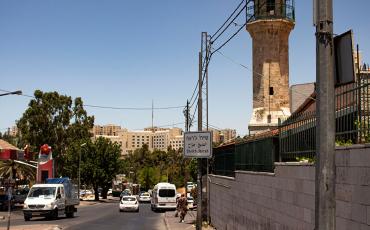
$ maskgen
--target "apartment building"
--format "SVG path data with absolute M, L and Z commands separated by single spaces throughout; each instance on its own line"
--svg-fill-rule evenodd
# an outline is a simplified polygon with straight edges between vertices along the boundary
M 148 146 L 150 151 L 157 149 L 158 150 L 166 151 L 169 146 L 173 149 L 177 150 L 183 147 L 183 133 L 182 129 L 178 128 L 174 128 L 168 129 L 155 127 L 151 128 L 145 128 L 144 130 L 140 130 L 130 131 L 126 129 L 122 129 L 120 126 L 110 125 L 106 125 L 104 126 L 95 126 L 93 132 L 95 138 L 100 137 L 104 137 L 109 139 L 113 142 L 118 142 L 121 146 L 122 155 L 126 155 L 131 152 L 135 151 L 136 149 L 141 148 L 145 144 Z
M 212 134 L 213 142 L 218 143 L 228 142 L 229 141 L 235 138 L 236 138 L 236 130 L 234 129 L 226 129 L 218 130 L 210 128 L 209 130 L 213 133 Z
M 110 139 L 111 141 L 119 143 L 121 146 L 122 155 L 126 155 L 140 148 L 145 144 L 147 145 L 150 151 L 156 150 L 166 151 L 170 147 L 175 150 L 181 149 L 184 147 L 183 132 L 182 128 L 167 128 L 151 127 L 145 128 L 141 130 L 130 131 L 126 129 L 122 129 L 120 126 L 112 125 L 108 125 L 104 126 L 95 126 L 93 131 L 95 139 L 100 136 Z M 227 129 L 219 130 L 211 129 L 213 136 L 213 141 L 218 143 L 222 142 L 226 142 L 235 138 L 236 136 L 236 130 L 232 129 Z
M 94 125 L 92 132 L 94 136 L 98 135 L 113 136 L 118 136 L 118 133 L 122 131 L 121 126 L 114 125 L 112 124 L 107 124 L 109 125 L 104 125 L 102 126 L 98 125 Z

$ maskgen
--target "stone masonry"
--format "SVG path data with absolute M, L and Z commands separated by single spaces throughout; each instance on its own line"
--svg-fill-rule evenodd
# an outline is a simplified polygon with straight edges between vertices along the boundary
M 241 171 L 235 171 L 235 177 L 229 177 L 210 175 L 210 205 L 211 223 L 219 230 L 293 230 L 297 229 L 308 230 L 313 230 L 315 222 L 315 167 L 311 163 L 276 163 L 274 173 L 268 173 Z M 370 145 L 355 145 L 350 147 L 337 148 L 336 153 L 336 230 L 370 230 Z
M 271 123 L 272 126 L 276 126 L 278 118 L 286 117 L 290 115 L 289 108 L 289 51 L 288 44 L 289 35 L 294 26 L 294 22 L 282 19 L 268 19 L 264 20 L 257 20 L 247 24 L 247 30 L 250 34 L 253 41 L 253 114 L 249 126 L 250 130 L 258 129 L 258 126 L 266 126 L 266 123 Z M 271 119 L 266 119 L 270 113 Z

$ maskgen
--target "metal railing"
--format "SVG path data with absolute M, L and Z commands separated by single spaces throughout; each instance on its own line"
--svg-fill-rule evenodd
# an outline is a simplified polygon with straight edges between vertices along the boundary
M 251 1 L 247 4 L 247 8 L 246 13 L 247 21 L 251 22 L 256 20 L 271 19 L 285 19 L 291 21 L 295 21 L 295 11 L 294 0 L 286 0 L 284 4 L 280 3 L 276 3 L 275 1 L 264 0 L 266 1 Z
M 261 139 L 252 140 L 250 141 L 238 144 L 235 147 L 235 170 L 253 171 L 266 172 L 273 172 L 274 168 L 274 163 L 277 159 L 279 149 L 278 148 L 279 141 L 277 136 L 272 136 L 268 137 L 265 137 Z
M 365 143 L 370 142 L 370 82 L 369 75 L 361 75 L 359 81 L 336 87 L 335 91 L 336 121 L 335 119 L 336 141 L 336 145 L 345 145 Z M 280 159 L 282 161 L 296 160 L 297 157 L 314 158 L 316 151 L 316 103 L 313 99 L 311 104 L 307 105 L 307 111 L 293 115 L 279 125 Z
M 212 162 L 210 166 L 210 173 L 214 174 L 219 175 L 234 177 L 235 173 L 235 145 L 231 145 L 229 146 L 222 147 L 216 148 L 214 148 L 213 153 L 213 157 L 211 161 Z

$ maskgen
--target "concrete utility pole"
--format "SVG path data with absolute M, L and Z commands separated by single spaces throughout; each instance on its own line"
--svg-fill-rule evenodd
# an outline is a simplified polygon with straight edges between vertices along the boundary
M 197 161 L 197 213 L 196 226 L 196 230 L 201 230 L 202 226 L 202 185 L 201 181 L 202 173 L 202 158 L 198 158 Z M 202 54 L 203 53 L 199 52 L 199 80 L 198 84 L 199 88 L 198 95 L 198 131 L 202 131 L 202 109 L 203 111 L 202 104 L 202 88 L 203 84 L 202 79 Z
M 315 214 L 315 230 L 335 230 L 335 102 L 333 65 L 334 61 L 333 32 L 333 11 L 332 0 L 314 0 L 316 4 L 316 41 L 316 78 L 317 86 L 316 90 L 318 97 L 316 107 L 317 112 L 316 143 L 316 151 L 317 157 L 316 161 Z

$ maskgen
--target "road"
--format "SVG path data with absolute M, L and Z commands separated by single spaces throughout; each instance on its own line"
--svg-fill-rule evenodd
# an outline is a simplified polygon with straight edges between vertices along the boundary
M 21 210 L 12 211 L 11 225 L 11 229 L 35 229 L 39 230 L 50 229 L 77 230 L 82 229 L 87 230 L 99 230 L 103 229 L 120 230 L 142 230 L 146 229 L 151 230 L 167 230 L 164 220 L 164 213 L 156 213 L 151 211 L 150 204 L 140 204 L 140 212 L 138 213 L 119 212 L 118 207 L 118 201 L 113 201 L 106 203 L 97 203 L 93 205 L 80 206 L 74 218 L 70 219 L 63 216 L 58 218 L 58 220 L 47 220 L 44 218 L 32 218 L 31 221 L 25 222 L 23 218 L 23 214 Z M 6 229 L 7 223 L 6 219 L 4 220 L 0 220 L 0 229 Z M 7 216 L 7 212 L 0 212 L 0 216 Z

